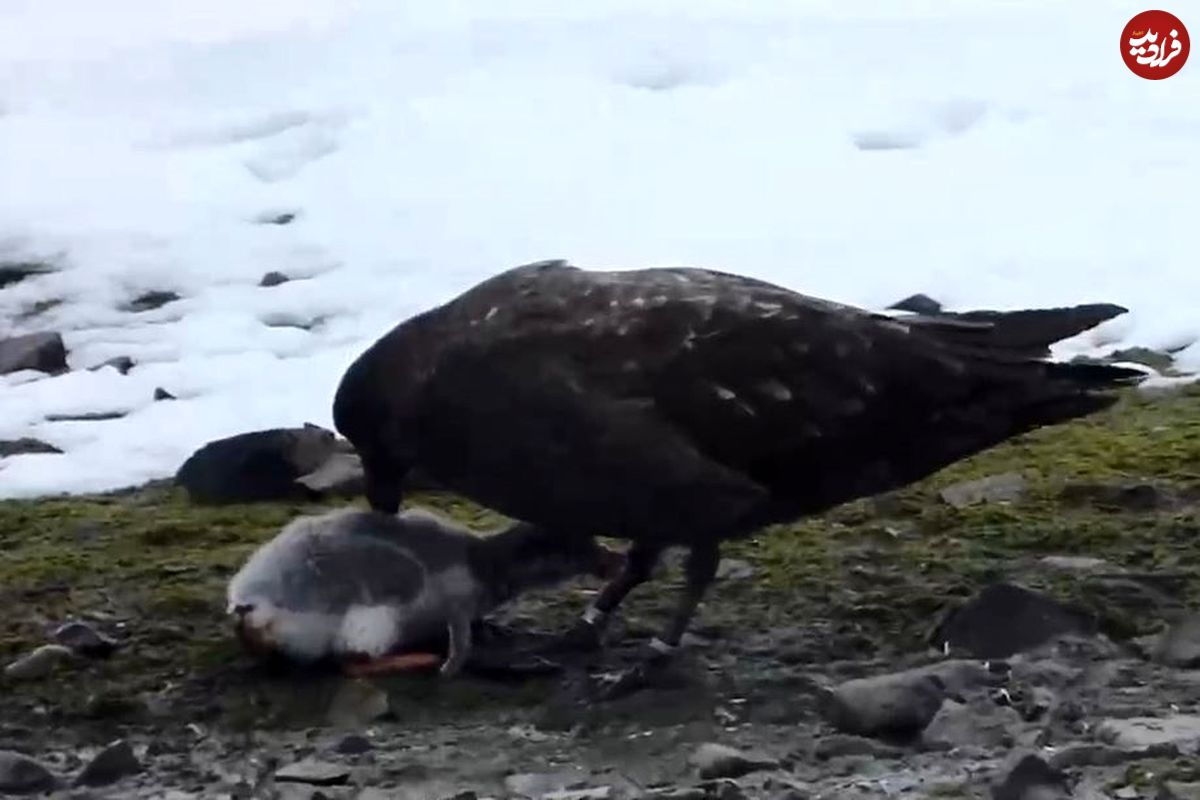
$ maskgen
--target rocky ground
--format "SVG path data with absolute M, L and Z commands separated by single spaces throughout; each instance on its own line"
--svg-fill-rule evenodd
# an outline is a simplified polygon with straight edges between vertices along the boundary
M 857 503 L 727 548 L 720 585 L 709 596 L 676 669 L 657 688 L 608 704 L 588 700 L 592 685 L 630 660 L 663 618 L 679 583 L 675 564 L 629 599 L 606 652 L 545 674 L 526 668 L 525 648 L 572 620 L 596 586 L 591 580 L 525 597 L 482 629 L 478 659 L 468 674 L 447 683 L 427 674 L 368 681 L 268 671 L 239 652 L 223 618 L 223 585 L 250 550 L 295 514 L 321 506 L 300 502 L 201 507 L 168 485 L 105 496 L 0 503 L 0 662 L 9 665 L 0 681 L 0 792 L 49 792 L 61 797 L 529 798 L 972 798 L 1199 798 L 1200 787 L 1200 618 L 1200 523 L 1200 389 L 1131 397 L 1110 413 L 1022 438 L 895 495 Z M 429 493 L 411 498 L 483 528 L 496 520 L 455 497 Z

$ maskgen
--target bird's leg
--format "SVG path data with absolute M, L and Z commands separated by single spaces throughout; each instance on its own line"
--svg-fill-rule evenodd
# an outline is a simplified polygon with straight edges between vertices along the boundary
M 703 597 L 715 578 L 720 558 L 718 544 L 714 541 L 692 546 L 685 568 L 686 582 L 673 615 L 662 635 L 651 640 L 648 646 L 649 651 L 640 663 L 623 673 L 603 694 L 606 699 L 612 699 L 634 692 L 652 683 L 654 678 L 671 660 Z
M 471 617 L 464 613 L 456 612 L 451 615 L 448 624 L 449 640 L 447 657 L 440 670 L 441 676 L 448 678 L 458 673 L 467 659 L 471 649 L 472 639 Z
M 662 546 L 638 543 L 633 545 L 626 556 L 625 563 L 618 576 L 605 585 L 577 622 L 564 636 L 561 643 L 573 649 L 597 649 L 600 645 L 603 631 L 611 615 L 633 588 L 649 579 L 662 552 Z

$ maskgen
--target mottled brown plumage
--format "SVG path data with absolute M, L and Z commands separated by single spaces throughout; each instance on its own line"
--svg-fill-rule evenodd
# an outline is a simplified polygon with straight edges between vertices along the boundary
M 599 613 L 609 612 L 632 586 L 644 579 L 662 547 L 677 544 L 693 547 L 690 590 L 697 602 L 715 569 L 717 544 L 761 527 L 898 487 L 1024 431 L 1094 412 L 1114 402 L 1110 389 L 1137 381 L 1142 373 L 1111 367 L 1048 363 L 1041 359 L 1049 344 L 1125 311 L 1111 305 L 967 316 L 889 317 L 803 295 L 762 281 L 708 270 L 681 268 L 602 272 L 547 261 L 505 271 L 437 308 L 406 321 L 375 343 L 346 371 L 334 403 L 335 424 L 363 456 L 371 505 L 394 513 L 404 472 L 419 465 L 439 482 L 503 513 L 545 527 L 626 538 L 634 542 L 626 582 L 601 594 Z M 688 598 L 664 638 L 673 646 L 696 604 Z

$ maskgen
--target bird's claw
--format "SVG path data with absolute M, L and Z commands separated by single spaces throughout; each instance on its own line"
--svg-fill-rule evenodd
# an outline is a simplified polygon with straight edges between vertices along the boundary
M 605 684 L 599 690 L 596 697 L 603 701 L 609 701 L 619 699 L 659 684 L 666 673 L 672 661 L 671 653 L 652 649 L 643 659 L 633 666 L 613 675 L 602 678 Z

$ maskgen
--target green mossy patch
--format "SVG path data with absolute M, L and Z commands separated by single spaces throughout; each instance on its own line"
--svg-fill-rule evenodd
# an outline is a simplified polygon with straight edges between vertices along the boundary
M 891 497 L 849 504 L 817 518 L 771 529 L 727 547 L 725 555 L 749 561 L 756 576 L 719 584 L 697 618 L 696 630 L 723 630 L 732 644 L 759 632 L 782 627 L 813 631 L 817 643 L 805 657 L 815 659 L 919 651 L 938 614 L 988 582 L 1013 575 L 1098 610 L 1107 631 L 1124 637 L 1156 629 L 1162 618 L 1124 605 L 1115 608 L 1091 575 L 1028 569 L 1047 554 L 1087 555 L 1136 572 L 1171 573 L 1177 601 L 1200 603 L 1200 520 L 1194 506 L 1135 512 L 1062 502 L 1059 492 L 1071 482 L 1147 482 L 1181 488 L 1200 486 L 1200 389 L 1192 387 L 1153 399 L 1132 394 L 1111 410 L 1090 419 L 1035 432 L 944 471 Z M 48 630 L 69 619 L 89 619 L 126 640 L 118 656 L 83 668 L 66 666 L 42 680 L 0 689 L 0 718 L 16 720 L 39 712 L 67 718 L 114 714 L 105 697 L 129 704 L 176 686 L 191 686 L 201 707 L 222 676 L 247 667 L 223 616 L 225 583 L 250 552 L 296 515 L 338 505 L 268 504 L 197 508 L 171 487 L 155 486 L 114 495 L 0 502 L 0 627 L 0 659 L 5 663 L 47 641 Z M 939 499 L 938 490 L 954 482 L 1018 471 L 1028 480 L 1023 497 L 1014 503 L 953 508 Z M 657 628 L 674 600 L 679 576 L 673 572 L 637 590 L 625 604 L 631 625 Z M 584 603 L 576 592 L 541 592 L 521 611 L 541 626 L 563 625 Z M 502 518 L 456 496 L 425 494 L 410 498 L 478 529 L 493 528 Z M 468 690 L 467 706 L 481 701 Z

